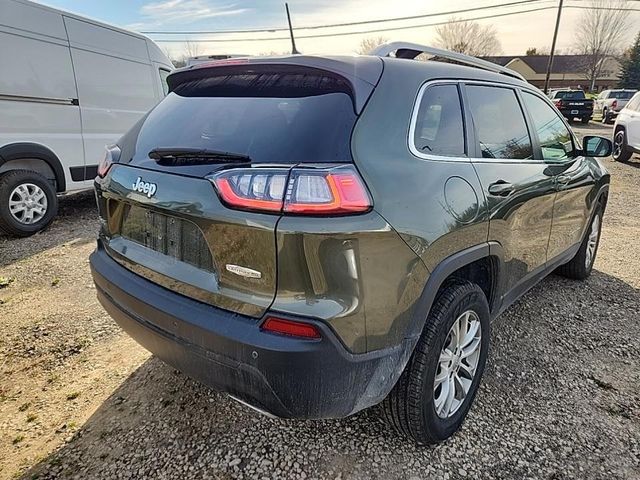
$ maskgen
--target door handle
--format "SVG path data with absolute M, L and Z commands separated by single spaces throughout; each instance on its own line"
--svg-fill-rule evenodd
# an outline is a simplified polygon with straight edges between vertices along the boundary
M 571 176 L 567 175 L 560 175 L 556 176 L 556 183 L 560 185 L 567 185 L 571 180 Z
M 507 196 L 512 193 L 515 189 L 514 185 L 510 183 L 506 182 L 502 180 L 498 180 L 497 182 L 490 184 L 488 188 L 488 192 L 492 195 L 497 196 Z

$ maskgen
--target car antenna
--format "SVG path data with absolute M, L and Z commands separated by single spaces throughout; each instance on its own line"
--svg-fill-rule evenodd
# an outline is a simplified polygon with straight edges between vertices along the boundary
M 290 34 L 292 46 L 292 53 L 293 55 L 300 54 L 296 47 L 294 35 L 291 20 L 288 4 L 288 3 L 285 2 L 285 6 Z

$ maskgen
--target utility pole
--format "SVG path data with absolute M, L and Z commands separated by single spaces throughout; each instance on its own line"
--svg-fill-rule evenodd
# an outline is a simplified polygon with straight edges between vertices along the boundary
M 290 34 L 292 46 L 292 54 L 300 54 L 296 47 L 295 40 L 293 32 L 288 3 L 285 3 L 286 12 Z
M 560 22 L 563 3 L 563 0 L 559 0 L 559 2 L 556 21 L 552 44 L 547 67 L 544 88 L 544 93 L 547 94 L 549 86 L 551 72 L 553 64 L 555 49 L 557 38 Z

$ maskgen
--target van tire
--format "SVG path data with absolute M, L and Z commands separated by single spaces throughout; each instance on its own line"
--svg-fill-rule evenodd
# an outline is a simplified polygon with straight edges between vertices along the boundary
M 397 432 L 406 437 L 411 438 L 419 445 L 431 444 L 441 442 L 453 435 L 461 426 L 469 410 L 478 389 L 483 373 L 488 351 L 490 331 L 490 318 L 489 307 L 485 294 L 479 286 L 471 282 L 455 280 L 442 288 L 429 313 L 423 332 L 407 365 L 396 385 L 381 405 L 383 413 L 388 422 Z M 460 316 L 471 309 L 480 320 L 481 332 L 479 358 L 470 388 L 458 409 L 447 418 L 442 418 L 436 413 L 434 387 L 436 371 L 438 371 L 441 351 L 449 338 L 450 329 Z
M 48 226 L 57 214 L 58 205 L 55 189 L 47 179 L 38 173 L 28 170 L 11 170 L 0 175 L 0 231 L 13 236 L 22 237 L 26 237 L 34 234 Z M 43 192 L 46 198 L 46 205 L 45 210 L 40 218 L 32 223 L 27 223 L 19 221 L 10 211 L 9 206 L 10 197 L 13 193 L 15 199 L 15 191 L 18 186 L 28 184 L 35 186 Z

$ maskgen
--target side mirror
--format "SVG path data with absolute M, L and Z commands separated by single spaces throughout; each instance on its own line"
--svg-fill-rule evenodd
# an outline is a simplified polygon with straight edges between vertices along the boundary
M 610 156 L 612 152 L 613 146 L 612 142 L 608 139 L 603 137 L 597 136 L 585 136 L 583 139 L 583 152 L 585 156 L 592 157 L 605 157 Z

